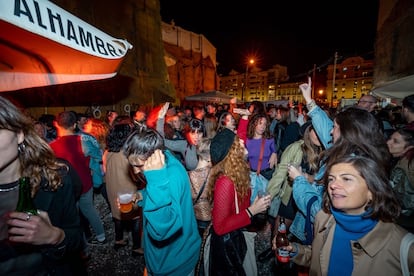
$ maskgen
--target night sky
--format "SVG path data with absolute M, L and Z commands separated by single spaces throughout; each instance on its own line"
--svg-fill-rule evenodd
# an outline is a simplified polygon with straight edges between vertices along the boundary
M 234 1 L 230 0 L 190 1 L 184 0 L 180 1 L 160 0 L 162 21 L 170 23 L 173 18 L 176 25 L 192 32 L 204 35 L 217 49 L 218 74 L 227 75 L 232 68 L 241 72 L 245 71 L 247 57 L 252 55 L 256 56 L 258 66 L 264 70 L 268 69 L 274 64 L 279 64 L 288 67 L 288 73 L 292 78 L 305 76 L 315 65 L 323 69 L 328 63 L 332 64 L 333 56 L 337 50 L 339 57 L 345 57 L 357 55 L 373 57 L 378 11 L 378 0 L 322 1 L 304 1 L 274 1 L 270 0 L 260 1 Z

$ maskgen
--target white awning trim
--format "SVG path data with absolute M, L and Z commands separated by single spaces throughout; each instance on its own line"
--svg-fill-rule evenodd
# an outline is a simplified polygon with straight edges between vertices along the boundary
M 413 94 L 414 94 L 414 75 L 410 75 L 408 76 L 384 83 L 377 87 L 374 87 L 371 91 L 374 95 L 386 98 L 402 99 L 407 96 Z
M 133 46 L 125 40 L 112 37 L 73 15 L 49 1 L 43 0 L 0 0 L 0 19 L 26 30 L 57 42 L 82 52 L 99 57 L 109 59 L 118 59 L 124 57 L 128 51 Z
M 117 73 L 103 74 L 57 74 L 35 73 L 15 73 L 1 72 L 0 70 L 0 78 L 2 81 L 0 88 L 0 91 L 11 91 L 23 89 L 33 87 L 37 87 L 75 82 L 87 81 L 105 79 L 114 77 Z

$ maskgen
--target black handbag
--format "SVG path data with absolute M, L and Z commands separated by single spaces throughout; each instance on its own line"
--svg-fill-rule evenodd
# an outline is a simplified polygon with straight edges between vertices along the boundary
M 245 257 L 247 251 L 247 247 L 244 235 L 242 230 L 236 230 L 224 235 L 217 235 L 213 229 L 211 234 L 210 249 L 210 275 L 221 275 L 225 276 L 229 275 L 246 276 L 245 272 L 243 268 L 243 261 Z
M 264 170 L 259 171 L 261 172 L 259 173 L 263 176 L 268 180 L 270 180 L 272 177 L 275 170 L 276 169 L 272 168 L 274 169 L 268 168 Z

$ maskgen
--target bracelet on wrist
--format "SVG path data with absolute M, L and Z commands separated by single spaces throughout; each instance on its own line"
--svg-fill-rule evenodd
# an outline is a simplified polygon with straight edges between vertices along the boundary
M 313 99 L 311 102 L 306 105 L 308 109 L 308 111 L 310 111 L 316 107 L 317 106 L 315 101 Z
M 253 215 L 249 209 L 248 207 L 246 210 L 248 212 L 249 216 L 249 217 L 253 217 Z

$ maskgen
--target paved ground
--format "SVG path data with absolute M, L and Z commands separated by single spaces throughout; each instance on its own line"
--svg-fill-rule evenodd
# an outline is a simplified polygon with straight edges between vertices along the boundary
M 105 245 L 90 245 L 91 258 L 88 264 L 88 271 L 89 275 L 104 276 L 106 275 L 115 276 L 119 275 L 126 276 L 132 275 L 139 276 L 143 275 L 145 264 L 143 256 L 133 257 L 131 255 L 131 250 L 132 240 L 129 233 L 128 235 L 129 245 L 116 251 L 113 247 L 114 241 L 114 229 L 112 220 L 110 210 L 105 201 L 101 195 L 95 195 L 95 205 L 100 213 L 103 220 L 106 233 L 107 241 Z M 258 271 L 260 276 L 277 275 L 298 275 L 284 271 L 282 272 L 275 267 L 275 258 L 272 257 L 262 262 L 258 260 Z M 256 240 L 256 253 L 257 257 L 262 252 L 269 248 L 270 242 L 270 224 L 265 229 L 259 231 Z M 127 238 L 127 232 L 125 236 Z
M 129 245 L 116 251 L 113 247 L 114 241 L 114 229 L 112 220 L 110 210 L 105 201 L 101 195 L 95 195 L 94 201 L 104 223 L 104 227 L 106 232 L 107 242 L 103 245 L 90 245 L 91 258 L 88 264 L 88 273 L 92 276 L 97 275 L 102 276 L 109 275 L 113 276 L 118 275 L 128 276 L 130 275 L 139 276 L 143 275 L 144 263 L 144 257 L 142 256 L 135 257 L 131 256 L 132 240 L 128 234 Z

